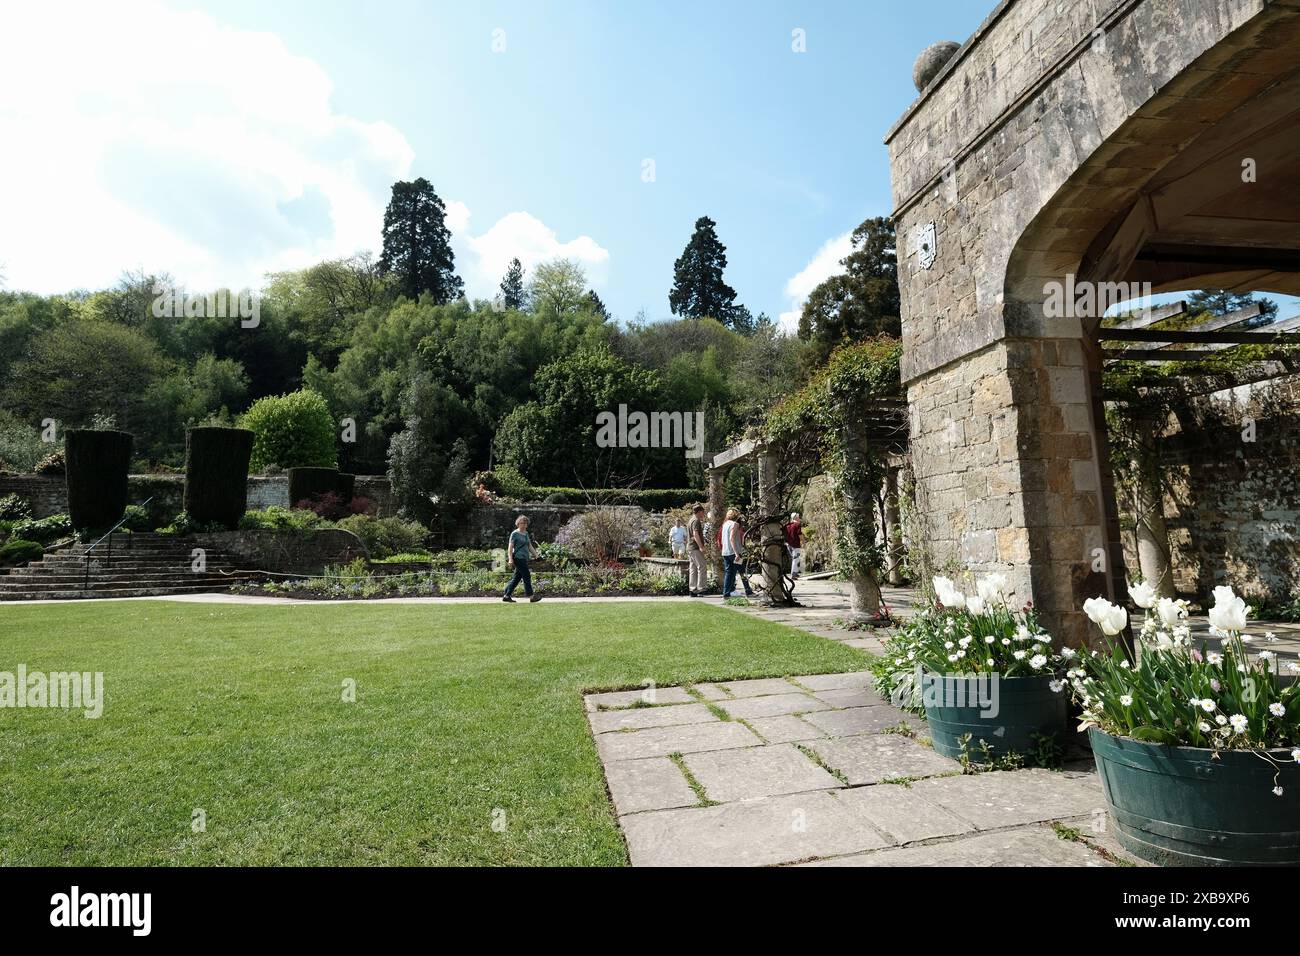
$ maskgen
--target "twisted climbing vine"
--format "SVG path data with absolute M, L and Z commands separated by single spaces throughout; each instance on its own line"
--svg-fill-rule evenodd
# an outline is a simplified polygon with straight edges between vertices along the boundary
M 902 344 L 892 337 L 882 336 L 836 349 L 804 388 L 789 396 L 769 414 L 762 427 L 764 441 L 806 476 L 823 470 L 835 481 L 834 511 L 836 516 L 838 569 L 854 586 L 854 611 L 868 616 L 877 613 L 880 606 L 879 576 L 886 560 L 885 547 L 877 543 L 876 493 L 884 479 L 882 450 L 871 447 L 869 429 L 878 398 L 895 398 L 901 394 L 899 362 Z

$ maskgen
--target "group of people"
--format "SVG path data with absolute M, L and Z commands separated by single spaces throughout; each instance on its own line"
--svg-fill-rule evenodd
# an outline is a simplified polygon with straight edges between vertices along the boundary
M 668 535 L 674 557 L 689 560 L 688 592 L 693 598 L 708 594 L 708 567 L 706 537 L 709 530 L 705 506 L 696 504 L 685 527 L 679 517 Z M 754 594 L 745 575 L 744 542 L 746 531 L 737 508 L 730 508 L 715 536 L 714 545 L 723 558 L 722 596 L 726 599 L 733 596 L 738 576 L 747 597 Z M 542 598 L 533 591 L 529 562 L 541 556 L 528 530 L 530 519 L 520 514 L 506 543 L 507 565 L 513 572 L 502 599 L 505 603 L 514 603 L 513 593 L 521 583 L 528 601 L 536 603 Z M 802 521 L 796 511 L 783 526 L 786 546 L 791 554 L 791 577 L 797 577 L 802 569 Z
M 695 505 L 688 523 L 683 527 L 681 519 L 676 520 L 669 537 L 674 557 L 689 560 L 688 592 L 691 597 L 698 597 L 708 593 L 708 567 L 706 537 L 708 531 L 707 514 L 704 505 Z M 725 519 L 715 533 L 714 546 L 721 554 L 723 561 L 722 595 L 724 599 L 732 597 L 738 576 L 747 596 L 752 596 L 752 590 L 744 572 L 744 541 L 746 532 L 738 509 L 730 508 L 726 513 Z M 791 576 L 796 578 L 802 569 L 802 521 L 796 511 L 783 526 L 787 550 L 791 553 Z

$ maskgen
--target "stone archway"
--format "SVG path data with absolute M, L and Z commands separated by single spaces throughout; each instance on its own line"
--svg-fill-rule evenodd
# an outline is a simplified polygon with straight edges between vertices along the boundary
M 917 505 L 935 565 L 1008 572 L 1020 597 L 1034 600 L 1052 631 L 1073 644 L 1086 638 L 1082 599 L 1095 594 L 1120 598 L 1124 572 L 1102 414 L 1097 314 L 1056 315 L 1048 305 L 1050 285 L 1151 282 L 1153 291 L 1206 287 L 1300 290 L 1300 210 L 1292 197 L 1300 193 L 1299 142 L 1291 115 L 1300 74 L 1300 4 L 1291 0 L 1105 0 L 1067 5 L 1051 0 L 1004 0 L 969 41 L 953 56 L 889 133 L 903 305 L 903 375 L 908 394 Z M 1256 182 L 1242 182 L 1244 159 L 1256 159 Z

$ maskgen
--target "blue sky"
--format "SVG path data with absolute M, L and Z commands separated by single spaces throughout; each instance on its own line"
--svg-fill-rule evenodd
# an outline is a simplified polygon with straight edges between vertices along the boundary
M 517 245 L 526 260 L 563 253 L 579 260 L 616 316 L 666 318 L 672 265 L 700 214 L 713 217 L 731 258 L 727 278 L 754 312 L 790 313 L 814 282 L 828 274 L 856 223 L 889 211 L 889 171 L 882 135 L 916 95 L 909 76 L 916 53 L 936 39 L 964 40 L 992 6 L 971 0 L 928 0 L 922 17 L 915 5 L 880 2 L 777 3 L 492 2 L 488 3 L 142 0 L 109 16 L 89 7 L 0 13 L 24 50 L 0 82 L 24 75 L 23 92 L 0 101 L 0 119 L 49 145 L 36 157 L 8 161 L 4 199 L 16 215 L 0 225 L 0 256 L 8 287 L 48 292 L 107 284 L 123 268 L 166 270 L 190 285 L 252 283 L 259 274 L 378 244 L 380 217 L 392 179 L 426 176 L 450 207 L 460 268 L 472 293 L 490 293 L 502 260 Z M 94 221 L 76 236 L 35 222 L 51 211 L 30 198 L 42 177 L 80 184 L 61 200 Z M 806 53 L 791 49 L 795 29 L 805 31 Z M 82 23 L 81 36 L 67 37 L 67 24 Z

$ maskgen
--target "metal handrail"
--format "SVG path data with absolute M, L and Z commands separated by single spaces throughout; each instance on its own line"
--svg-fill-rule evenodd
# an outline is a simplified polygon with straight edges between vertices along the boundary
M 89 565 L 91 552 L 107 539 L 108 543 L 106 562 L 106 567 L 111 567 L 112 545 L 111 537 L 127 519 L 125 513 L 122 518 L 99 539 L 88 547 L 83 554 L 83 590 L 89 590 Z M 152 495 L 139 506 L 145 508 L 153 499 Z

